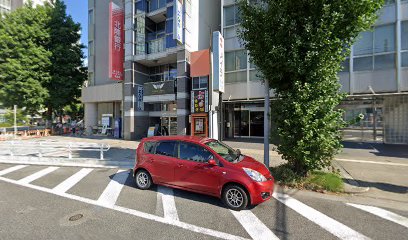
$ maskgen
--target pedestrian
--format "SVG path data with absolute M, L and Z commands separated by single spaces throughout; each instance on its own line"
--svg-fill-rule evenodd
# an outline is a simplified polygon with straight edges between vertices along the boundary
M 71 124 L 72 135 L 75 135 L 76 131 L 76 122 L 77 121 L 73 120 L 72 119 Z

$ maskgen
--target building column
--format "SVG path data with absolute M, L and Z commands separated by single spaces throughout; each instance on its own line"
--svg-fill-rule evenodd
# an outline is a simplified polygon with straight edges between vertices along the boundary
M 149 125 L 149 120 L 148 113 L 145 108 L 143 101 L 143 96 L 139 99 L 139 91 L 142 87 L 143 90 L 143 84 L 148 81 L 147 68 L 140 64 L 129 61 L 125 61 L 125 78 L 123 92 L 123 124 L 124 132 L 123 130 L 124 139 L 129 140 L 133 140 L 140 139 L 147 136 L 147 133 Z
M 92 132 L 92 127 L 97 125 L 98 112 L 97 109 L 97 103 L 85 103 L 84 106 L 84 127 L 86 128 L 86 132 Z
M 177 92 L 176 96 L 177 110 L 177 135 L 190 135 L 190 129 L 189 116 L 191 113 L 190 108 L 191 106 L 190 101 L 190 97 L 191 83 L 189 67 L 190 61 L 190 54 L 187 50 L 183 50 L 178 52 L 177 57 Z

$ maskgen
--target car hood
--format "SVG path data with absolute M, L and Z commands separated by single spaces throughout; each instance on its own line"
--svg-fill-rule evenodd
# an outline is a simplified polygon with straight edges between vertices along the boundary
M 265 165 L 248 156 L 244 156 L 244 159 L 241 161 L 235 164 L 235 166 L 249 168 L 259 172 L 267 178 L 270 178 L 271 176 L 270 172 L 265 166 Z

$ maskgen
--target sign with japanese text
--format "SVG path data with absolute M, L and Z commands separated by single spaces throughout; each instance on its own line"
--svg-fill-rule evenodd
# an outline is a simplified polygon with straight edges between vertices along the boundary
M 191 112 L 194 113 L 203 113 L 208 112 L 208 91 L 206 90 L 195 90 L 191 91 Z
M 124 9 L 120 7 L 116 4 L 110 1 L 109 30 L 109 78 L 112 80 L 124 80 L 124 66 L 123 68 L 124 60 Z
M 217 31 L 213 33 L 213 66 L 212 64 L 213 70 L 213 90 L 216 91 L 220 92 L 224 92 L 225 85 L 224 82 L 224 71 L 225 67 L 224 56 L 224 39 L 220 32 L 218 31 Z
M 143 99 L 144 91 L 144 87 L 141 85 L 137 85 L 137 89 L 135 90 L 137 90 L 136 101 L 137 105 L 136 103 L 136 111 L 144 111 L 144 104 Z
M 183 0 L 176 0 L 175 3 L 176 4 L 174 15 L 175 16 L 173 29 L 175 29 L 175 31 L 173 33 L 173 39 L 175 39 L 181 44 L 183 44 Z

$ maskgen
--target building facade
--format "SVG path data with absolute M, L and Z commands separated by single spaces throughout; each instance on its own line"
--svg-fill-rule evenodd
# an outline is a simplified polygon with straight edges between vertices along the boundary
M 101 125 L 103 116 L 122 119 L 122 131 L 124 139 L 138 139 L 147 136 L 149 127 L 154 126 L 159 126 L 170 135 L 183 134 L 190 134 L 190 125 L 189 121 L 191 81 L 190 74 L 190 57 L 192 52 L 210 48 L 211 32 L 218 30 L 220 25 L 220 16 L 214 13 L 214 9 L 220 9 L 220 0 L 118 0 L 112 2 L 124 9 L 124 50 L 124 81 L 113 81 L 108 77 L 109 56 L 108 45 L 109 31 L 107 27 L 109 23 L 109 0 L 89 0 L 89 57 L 88 61 L 89 75 L 88 85 L 82 90 L 82 101 L 85 105 L 85 126 L 92 126 Z
M 26 0 L 0 0 L 0 14 L 2 14 L 7 13 L 16 9 L 23 6 L 23 5 L 29 1 Z M 33 4 L 35 5 L 39 4 L 43 4 L 43 3 L 48 0 L 32 0 Z
M 347 99 L 339 106 L 345 110 L 344 118 L 349 121 L 362 113 L 364 117 L 363 121 L 344 130 L 344 138 L 349 140 L 382 141 L 386 143 L 408 143 L 408 0 L 389 0 L 379 13 L 379 17 L 372 30 L 361 33 L 358 41 L 352 46 L 350 55 L 343 64 L 343 70 L 339 74 L 342 91 L 348 94 Z M 232 138 L 241 137 L 263 137 L 263 103 L 264 89 L 254 67 L 249 60 L 249 53 L 242 46 L 236 32 L 240 22 L 236 0 L 222 0 L 222 29 L 225 40 L 225 71 L 226 91 L 223 95 L 223 100 L 225 112 L 223 121 L 224 129 L 224 137 Z

